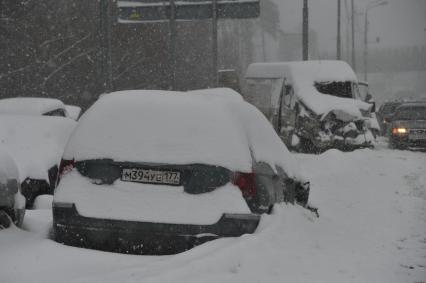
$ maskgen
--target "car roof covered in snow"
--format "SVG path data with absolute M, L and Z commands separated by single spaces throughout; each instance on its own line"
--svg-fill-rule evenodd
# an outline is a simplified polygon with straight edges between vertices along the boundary
M 246 77 L 248 79 L 274 79 L 285 78 L 287 84 L 291 84 L 295 91 L 295 95 L 311 110 L 320 115 L 324 115 L 333 110 L 342 110 L 356 117 L 363 117 L 359 109 L 368 110 L 371 106 L 365 102 L 355 99 L 343 98 L 320 93 L 315 87 L 315 82 L 358 82 L 356 75 L 350 66 L 345 61 L 327 60 L 322 61 L 303 61 L 285 62 L 263 63 L 254 63 L 248 66 Z
M 18 166 L 22 180 L 27 177 L 37 179 L 48 180 L 47 170 L 59 162 L 69 136 L 76 124 L 75 120 L 61 117 L 39 116 L 13 115 L 0 115 L 0 145 L 12 155 Z
M 88 110 L 84 113 L 65 150 L 64 158 L 80 160 L 109 158 L 118 161 L 142 162 L 172 164 L 192 164 L 199 163 L 220 166 L 233 170 L 248 172 L 252 171 L 252 156 L 258 161 L 264 161 L 274 166 L 279 165 L 291 175 L 298 170 L 292 170 L 295 161 L 264 116 L 256 108 L 244 101 L 238 93 L 228 89 L 212 89 L 186 92 L 139 90 L 122 91 L 104 95 Z
M 0 99 L 0 113 L 28 115 L 42 115 L 45 113 L 58 109 L 65 109 L 65 106 L 63 102 L 57 99 L 51 98 L 25 97 L 17 97 L 11 98 Z

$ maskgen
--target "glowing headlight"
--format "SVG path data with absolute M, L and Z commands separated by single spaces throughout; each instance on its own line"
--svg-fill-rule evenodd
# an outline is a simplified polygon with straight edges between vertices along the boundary
M 392 133 L 395 135 L 403 135 L 408 133 L 408 130 L 405 128 L 393 128 Z

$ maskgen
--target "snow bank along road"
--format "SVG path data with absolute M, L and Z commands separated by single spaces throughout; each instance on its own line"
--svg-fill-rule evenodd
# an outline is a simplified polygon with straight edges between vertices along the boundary
M 277 205 L 272 215 L 264 216 L 256 233 L 238 238 L 220 239 L 175 256 L 133 256 L 95 251 L 63 246 L 48 239 L 47 235 L 51 220 L 50 209 L 27 211 L 24 231 L 16 228 L 0 231 L 0 283 L 25 282 L 91 282 L 238 282 L 415 282 L 426 282 L 426 153 L 375 149 L 347 153 L 331 150 L 319 156 L 307 155 L 297 155 L 311 179 L 312 187 L 311 201 L 320 209 L 320 219 L 300 207 L 288 205 Z

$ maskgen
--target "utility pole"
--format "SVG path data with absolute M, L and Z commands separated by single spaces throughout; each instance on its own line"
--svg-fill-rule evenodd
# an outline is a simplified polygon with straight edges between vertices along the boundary
M 367 76 L 368 68 L 367 64 L 368 58 L 368 7 L 365 12 L 365 16 L 364 31 L 364 59 L 364 81 L 367 82 L 368 80 L 368 74 Z
M 369 27 L 368 14 L 369 10 L 374 8 L 377 7 L 386 5 L 389 3 L 385 0 L 381 1 L 380 0 L 378 1 L 374 1 L 369 3 L 366 8 L 365 11 L 364 35 L 364 53 L 363 57 L 364 61 L 364 79 L 367 83 L 368 79 L 368 35 Z
M 309 15 L 308 4 L 308 0 L 303 0 L 303 29 L 302 42 L 303 56 L 303 60 L 305 61 L 309 59 Z
M 177 90 L 176 81 L 176 40 L 177 36 L 176 15 L 176 11 L 175 0 L 170 0 L 169 5 L 170 3 L 170 11 L 169 32 L 169 61 L 171 66 L 170 67 L 170 81 L 171 85 L 170 86 L 171 90 Z
M 217 4 L 217 0 L 212 0 L 212 49 L 213 57 L 212 55 L 213 82 L 213 87 L 217 87 L 218 83 L 218 30 L 218 16 L 217 11 L 218 13 Z
M 336 58 L 337 60 L 341 60 L 341 0 L 337 0 L 337 28 L 336 51 Z
M 112 72 L 111 49 L 111 32 L 110 9 L 110 0 L 100 0 L 100 37 L 102 68 L 102 78 L 104 90 L 105 93 L 109 93 L 113 90 L 112 77 Z
M 355 15 L 354 0 L 351 0 L 351 30 L 352 42 L 351 40 L 352 46 L 351 50 L 352 56 L 352 67 L 355 72 L 356 72 L 356 66 L 355 47 Z

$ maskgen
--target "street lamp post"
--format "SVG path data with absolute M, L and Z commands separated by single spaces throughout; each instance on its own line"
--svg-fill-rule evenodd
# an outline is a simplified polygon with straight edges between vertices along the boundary
M 341 60 L 341 0 L 337 0 L 337 31 L 336 50 L 336 58 L 337 60 Z
M 367 82 L 368 80 L 368 27 L 369 29 L 368 14 L 369 10 L 376 7 L 387 5 L 388 3 L 387 1 L 379 0 L 380 1 L 375 1 L 371 2 L 366 6 L 365 13 L 364 34 L 364 81 Z
M 303 61 L 305 61 L 309 59 L 309 15 L 308 0 L 304 0 L 303 3 L 303 29 L 302 34 L 303 32 L 302 39 L 302 53 Z

